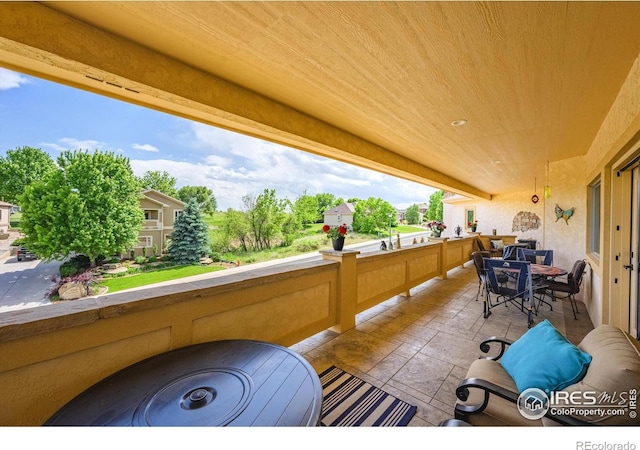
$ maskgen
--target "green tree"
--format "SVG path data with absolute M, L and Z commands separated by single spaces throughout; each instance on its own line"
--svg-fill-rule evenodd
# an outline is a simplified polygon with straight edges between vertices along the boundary
M 174 230 L 171 234 L 171 241 L 169 245 L 168 252 L 177 264 L 191 264 L 198 263 L 202 257 L 208 256 L 209 250 L 209 234 L 208 225 L 204 219 L 198 203 L 194 197 L 187 202 L 183 211 L 176 219 L 174 223 Z
M 217 206 L 217 201 L 211 190 L 205 186 L 184 186 L 177 191 L 177 198 L 186 203 L 192 198 L 195 198 L 203 213 L 211 215 L 216 212 Z
M 255 250 L 264 250 L 272 247 L 276 238 L 281 235 L 282 226 L 286 217 L 286 203 L 277 199 L 273 189 L 264 189 L 263 193 L 254 198 L 248 195 L 243 197 L 243 203 L 252 235 Z
M 26 233 L 26 245 L 46 260 L 67 258 L 73 252 L 85 255 L 91 259 L 93 267 L 97 257 L 101 255 L 109 256 L 135 246 L 144 216 L 139 204 L 140 186 L 130 167 L 129 159 L 115 154 L 96 151 L 92 153 L 79 151 L 65 151 L 57 158 L 58 168 L 46 174 L 43 179 L 28 186 L 19 200 L 22 207 L 21 229 Z
M 318 217 L 318 204 L 315 196 L 308 195 L 305 190 L 302 195 L 295 200 L 293 207 L 293 211 L 299 223 L 304 226 L 317 222 Z
M 324 212 L 329 209 L 339 205 L 343 203 L 342 198 L 336 198 L 335 195 L 328 193 L 321 193 L 315 195 L 317 203 L 317 215 L 316 222 L 322 222 L 324 219 Z
M 420 222 L 420 217 L 419 206 L 416 204 L 414 204 L 407 208 L 405 218 L 406 216 L 407 223 L 412 225 L 419 224 Z
M 19 147 L 14 150 L 8 150 L 5 158 L 0 156 L 0 199 L 13 204 L 19 204 L 18 197 L 25 192 L 26 187 L 35 182 L 41 180 L 50 172 L 56 170 L 56 166 L 52 158 L 45 152 L 38 148 L 26 147 Z
M 390 221 L 393 226 L 397 225 L 397 221 L 395 209 L 391 204 L 386 201 L 379 198 L 370 197 L 366 200 L 362 200 L 356 203 L 355 207 L 353 227 L 355 231 L 367 234 L 377 233 L 379 231 L 388 229 Z
M 176 178 L 172 176 L 166 171 L 146 171 L 140 181 L 142 189 L 153 189 L 163 193 L 176 199 L 178 195 L 176 188 Z
M 442 221 L 443 217 L 443 206 L 442 202 L 444 195 L 444 190 L 438 190 L 431 195 L 429 199 L 429 203 L 428 208 L 426 214 L 426 220 L 433 221 Z
M 234 240 L 238 242 L 240 247 L 246 252 L 248 251 L 251 244 L 250 237 L 250 227 L 245 212 L 234 210 L 230 208 L 225 213 L 223 229 L 228 241 L 232 241 Z

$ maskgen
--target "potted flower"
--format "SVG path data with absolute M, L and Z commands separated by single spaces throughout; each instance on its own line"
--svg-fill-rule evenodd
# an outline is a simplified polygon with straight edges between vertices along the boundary
M 347 234 L 347 227 L 344 222 L 341 226 L 330 226 L 326 224 L 322 227 L 323 232 L 327 234 L 328 237 L 332 239 L 333 248 L 337 251 L 341 251 L 343 247 L 346 234 Z
M 478 223 L 476 219 L 474 222 L 469 222 L 468 224 L 468 228 L 470 228 L 472 232 L 476 232 Z
M 440 237 L 442 232 L 446 229 L 446 225 L 442 222 L 438 221 L 432 221 L 427 223 L 427 227 L 432 231 L 432 236 L 436 237 Z

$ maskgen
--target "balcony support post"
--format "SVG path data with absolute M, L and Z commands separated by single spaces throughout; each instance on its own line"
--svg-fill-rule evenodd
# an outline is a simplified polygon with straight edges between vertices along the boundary
M 337 323 L 329 329 L 333 331 L 341 333 L 355 327 L 355 321 L 357 298 L 357 265 L 356 256 L 361 252 L 350 250 L 338 251 L 328 250 L 320 252 L 324 260 L 336 261 L 340 262 L 340 266 L 338 282 L 338 300 Z

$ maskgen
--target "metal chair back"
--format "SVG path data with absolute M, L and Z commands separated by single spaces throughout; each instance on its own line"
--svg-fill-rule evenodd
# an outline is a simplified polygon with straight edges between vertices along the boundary
M 553 250 L 533 250 L 526 248 L 517 248 L 517 261 L 529 261 L 530 263 L 551 266 L 553 265 Z
M 484 262 L 489 288 L 492 292 L 508 299 L 519 299 L 526 300 L 533 299 L 533 291 L 531 278 L 530 263 L 523 261 L 508 261 L 488 258 L 484 258 Z M 499 276 L 508 274 L 512 283 L 504 284 L 500 285 Z

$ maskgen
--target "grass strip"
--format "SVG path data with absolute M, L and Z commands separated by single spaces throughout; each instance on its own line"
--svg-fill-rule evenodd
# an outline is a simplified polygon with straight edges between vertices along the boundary
M 179 266 L 162 269 L 154 271 L 146 272 L 134 275 L 116 278 L 106 279 L 100 282 L 100 286 L 106 286 L 108 289 L 107 293 L 112 293 L 128 289 L 181 278 L 208 273 L 225 269 L 225 267 L 219 266 L 200 266 L 194 265 L 192 266 Z

